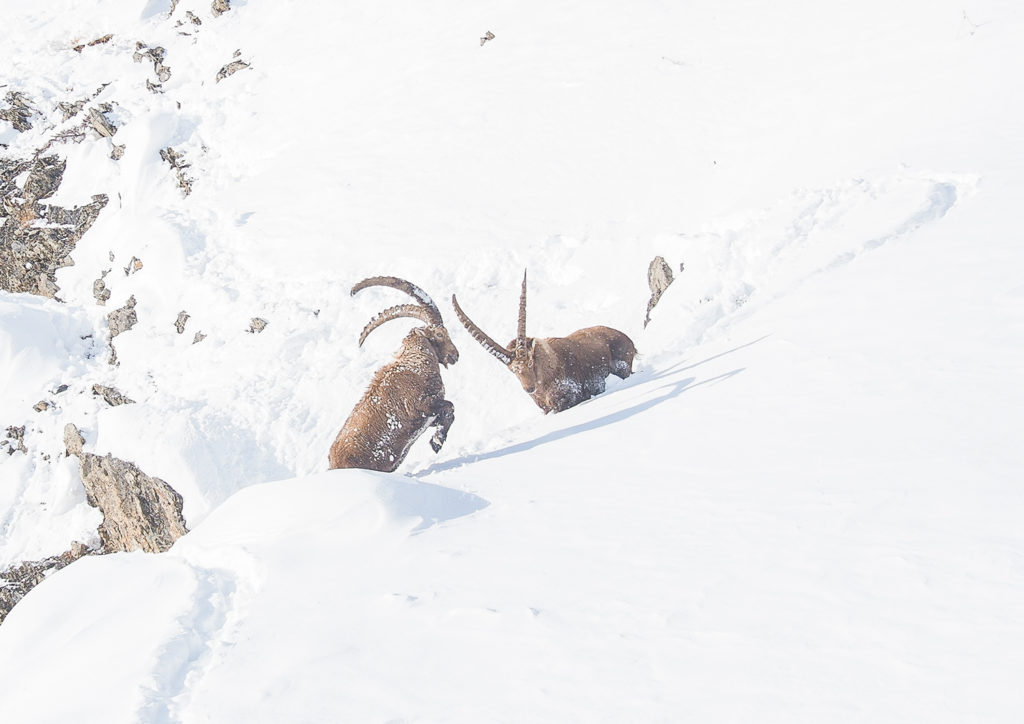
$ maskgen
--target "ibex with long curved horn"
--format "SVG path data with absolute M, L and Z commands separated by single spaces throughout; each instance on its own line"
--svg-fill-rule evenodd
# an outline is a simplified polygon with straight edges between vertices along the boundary
M 434 452 L 439 451 L 454 420 L 454 405 L 444 398 L 445 391 L 439 368 L 457 362 L 459 355 L 447 332 L 436 304 L 423 290 L 408 281 L 395 277 L 382 276 L 365 279 L 351 288 L 352 295 L 370 286 L 387 286 L 405 292 L 417 300 L 417 304 L 401 304 L 386 309 L 373 317 L 360 334 L 360 346 L 370 333 L 385 322 L 402 317 L 411 317 L 424 322 L 426 326 L 414 328 L 407 334 L 393 360 L 377 370 L 363 396 L 353 409 L 329 450 L 329 468 L 360 468 L 392 472 L 401 464 L 411 446 L 430 425 L 437 428 L 430 442 Z
M 524 271 L 520 301 L 517 335 L 507 346 L 500 346 L 467 317 L 453 294 L 452 302 L 459 319 L 475 340 L 516 375 L 524 389 L 544 412 L 560 412 L 603 392 L 606 387 L 606 378 L 613 374 L 624 379 L 632 373 L 632 362 L 637 350 L 630 338 L 620 331 L 604 326 L 587 327 L 564 337 L 533 338 L 526 336 L 526 275 Z

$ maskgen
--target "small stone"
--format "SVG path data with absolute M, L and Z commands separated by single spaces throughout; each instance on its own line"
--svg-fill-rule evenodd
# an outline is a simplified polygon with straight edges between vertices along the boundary
M 92 390 L 94 396 L 101 396 L 110 406 L 117 406 L 125 404 L 135 404 L 135 401 L 127 397 L 115 388 L 98 384 L 94 384 Z
M 136 301 L 133 294 L 123 307 L 113 311 L 108 316 L 108 322 L 111 339 L 126 331 L 130 330 L 138 321 L 137 315 L 135 311 Z
M 268 321 L 261 318 L 257 317 L 251 320 L 250 327 L 247 331 L 250 333 L 261 333 L 267 327 Z
M 200 342 L 207 338 L 207 335 L 201 332 L 202 331 L 197 331 L 195 335 L 194 334 L 193 345 Z
M 49 409 L 50 405 L 49 401 L 41 400 L 32 407 L 37 412 L 43 412 Z
M 185 311 L 181 311 L 178 316 L 175 325 L 178 334 L 183 334 L 185 327 L 186 323 L 190 316 Z
M 67 423 L 64 429 L 64 441 L 66 449 L 66 456 L 79 455 L 83 452 L 84 439 L 76 426 L 72 423 Z

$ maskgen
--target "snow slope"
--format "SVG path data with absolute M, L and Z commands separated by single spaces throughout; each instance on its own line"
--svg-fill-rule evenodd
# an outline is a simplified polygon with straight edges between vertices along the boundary
M 0 424 L 25 425 L 28 452 L 0 459 L 0 565 L 60 552 L 74 539 L 89 540 L 98 524 L 63 453 L 63 424 L 77 423 L 89 449 L 129 459 L 182 492 L 191 532 L 164 555 L 124 554 L 80 560 L 34 589 L 0 627 L 0 718 L 12 721 L 999 721 L 1020 720 L 1024 599 L 1023 456 L 1018 444 L 1024 398 L 1024 248 L 1016 222 L 1024 183 L 1024 102 L 1014 80 L 1024 16 L 1015 2 L 867 2 L 840 8 L 791 2 L 591 3 L 349 4 L 239 3 L 215 19 L 206 3 L 125 3 L 61 0 L 41 9 L 3 0 L 2 84 L 25 91 L 44 110 L 108 84 L 96 100 L 116 103 L 117 136 L 65 147 L 69 170 L 56 202 L 72 205 L 104 192 L 112 199 L 58 278 L 64 305 L 14 294 L 0 297 Z M 420 440 L 397 475 L 324 470 L 328 445 L 375 368 L 390 355 L 409 324 L 392 321 L 356 349 L 358 330 L 398 292 L 346 292 L 365 275 L 404 275 L 433 294 L 451 325 L 450 293 L 499 341 L 513 335 L 519 276 L 530 268 L 530 334 L 558 334 L 599 322 L 627 331 L 642 352 L 636 375 L 561 415 L 543 416 L 510 376 L 459 327 L 450 328 L 462 359 L 443 374 L 457 419 L 439 456 Z M 680 272 L 644 329 L 647 263 L 658 253 Z M 120 365 L 107 365 L 105 313 L 135 294 L 140 324 L 115 340 Z M 137 41 L 164 48 L 172 74 L 160 95 L 145 90 L 153 65 L 131 61 Z M 194 190 L 184 197 L 157 151 L 170 146 L 186 154 Z M 22 135 L 0 122 L 6 153 L 31 152 L 53 114 Z M 93 383 L 114 385 L 138 403 L 110 408 L 89 393 Z M 91 284 L 107 268 L 111 302 L 96 307 Z M 237 48 L 251 67 L 215 83 Z M 113 40 L 75 53 L 70 47 L 109 32 Z M 192 315 L 182 336 L 172 326 L 180 310 Z M 262 334 L 245 333 L 254 316 L 270 322 Z M 120 162 L 108 159 L 111 142 L 127 146 Z

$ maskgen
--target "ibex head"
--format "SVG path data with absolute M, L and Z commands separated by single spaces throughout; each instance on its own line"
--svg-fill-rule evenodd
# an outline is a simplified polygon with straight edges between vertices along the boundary
M 526 337 L 526 275 L 524 271 L 516 337 L 506 346 L 499 345 L 467 317 L 453 295 L 452 302 L 459 320 L 476 340 L 492 355 L 508 367 L 518 378 L 523 388 L 544 412 L 559 412 L 603 392 L 606 378 L 611 374 L 625 379 L 631 374 L 636 348 L 626 334 L 608 327 L 596 326 L 577 330 L 564 337 Z
M 365 279 L 354 286 L 351 291 L 352 295 L 370 286 L 387 286 L 405 292 L 417 300 L 418 304 L 407 304 L 397 305 L 384 310 L 373 317 L 360 334 L 359 341 L 360 346 L 371 332 L 386 322 L 401 317 L 411 317 L 424 322 L 427 326 L 414 329 L 411 333 L 423 338 L 432 346 L 440 363 L 445 367 L 458 361 L 459 354 L 445 327 L 439 310 L 429 295 L 419 287 L 403 279 L 389 276 L 382 276 Z
M 492 355 L 507 366 L 519 379 L 524 389 L 530 395 L 536 390 L 537 379 L 534 350 L 536 340 L 526 337 L 526 301 L 527 275 L 524 269 L 518 317 L 517 336 L 505 346 L 499 345 L 476 325 L 460 307 L 453 293 L 452 301 L 457 317 L 474 339 L 478 342 Z

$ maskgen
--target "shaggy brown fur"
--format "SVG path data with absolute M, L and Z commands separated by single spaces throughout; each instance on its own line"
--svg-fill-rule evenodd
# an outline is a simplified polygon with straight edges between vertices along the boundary
M 360 344 L 371 331 L 390 319 L 409 316 L 429 322 L 426 326 L 414 328 L 407 334 L 393 360 L 377 370 L 363 396 L 353 409 L 329 450 L 329 468 L 360 468 L 392 472 L 402 463 L 412 445 L 429 426 L 437 428 L 430 442 L 434 452 L 439 451 L 454 420 L 454 405 L 444 398 L 445 391 L 439 368 L 457 362 L 459 354 L 442 323 L 440 314 L 430 297 L 414 285 L 393 277 L 376 277 L 359 283 L 353 289 L 353 294 L 367 286 L 380 285 L 400 289 L 414 296 L 420 304 L 393 307 L 377 315 L 362 332 Z
M 613 374 L 624 379 L 632 373 L 632 362 L 637 350 L 627 335 L 610 327 L 596 326 L 579 330 L 565 337 L 534 338 L 525 336 L 526 278 L 524 274 L 520 303 L 517 337 L 504 347 L 496 343 L 465 315 L 453 294 L 452 301 L 458 318 L 474 338 L 490 353 L 505 364 L 518 378 L 524 389 L 544 412 L 560 412 L 603 392 L 606 387 L 606 378 Z

